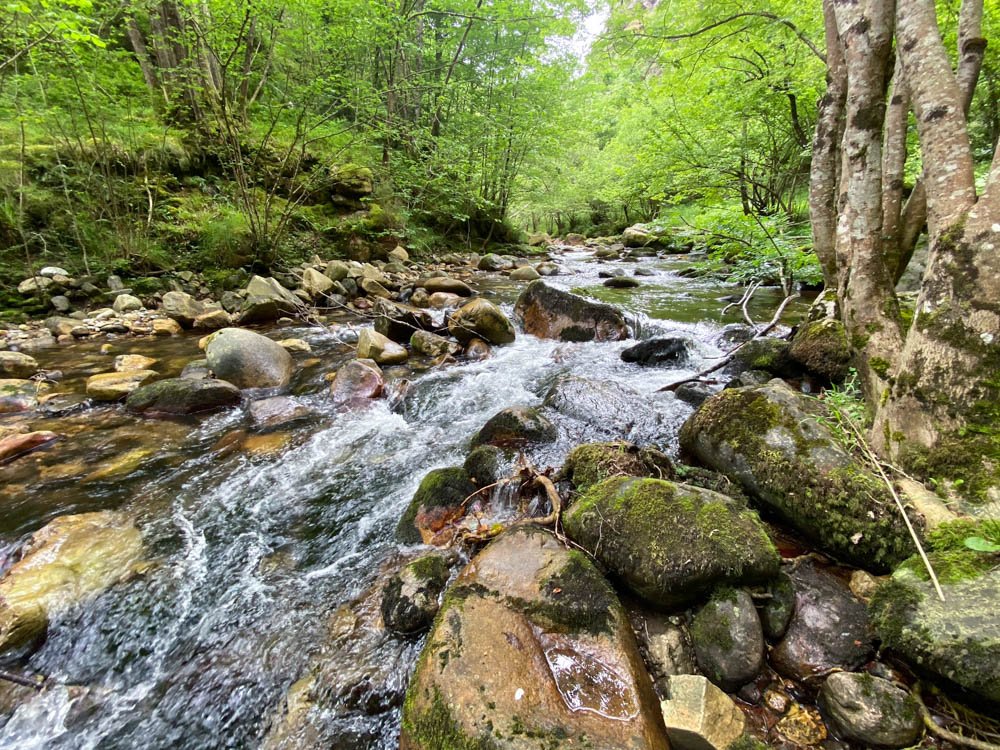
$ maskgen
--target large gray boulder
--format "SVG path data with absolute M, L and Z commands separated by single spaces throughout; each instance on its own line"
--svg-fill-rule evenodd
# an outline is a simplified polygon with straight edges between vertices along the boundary
M 206 358 L 209 368 L 217 378 L 227 381 L 239 388 L 281 388 L 288 385 L 294 372 L 294 366 L 291 355 L 278 343 L 260 334 L 241 328 L 225 328 L 211 335 L 206 350 Z
M 886 680 L 864 673 L 837 672 L 826 679 L 819 693 L 818 701 L 828 720 L 842 738 L 862 745 L 889 748 L 902 748 L 914 745 L 919 738 L 923 727 L 918 705 L 910 694 Z
M 239 388 L 228 382 L 212 378 L 199 379 L 181 378 L 170 378 L 139 387 L 129 395 L 126 401 L 126 407 L 129 411 L 149 416 L 182 415 L 206 412 L 237 405 L 241 399 Z
M 504 313 L 494 304 L 484 299 L 478 298 L 468 302 L 448 317 L 448 331 L 461 343 L 466 344 L 476 337 L 494 345 L 509 344 L 515 340 L 515 330 L 513 325 Z
M 544 405 L 564 415 L 580 422 L 612 439 L 625 438 L 639 442 L 652 442 L 663 434 L 663 425 L 660 416 L 650 408 L 648 401 L 640 393 L 612 380 L 597 380 L 571 375 L 563 375 L 556 379 L 544 397 Z
M 303 305 L 302 301 L 275 279 L 271 277 L 263 277 L 254 275 L 248 285 L 239 316 L 239 322 L 243 324 L 270 322 L 275 320 L 284 315 L 293 315 L 299 312 Z
M 515 307 L 515 314 L 526 332 L 539 337 L 567 341 L 614 341 L 628 338 L 629 331 L 622 313 L 612 306 L 588 300 L 582 297 L 548 286 L 542 279 L 530 283 L 518 298 Z
M 778 573 L 779 556 L 757 516 L 730 498 L 712 491 L 664 480 L 615 476 L 591 486 L 562 516 L 567 537 L 589 551 L 633 592 L 653 605 L 669 608 L 685 605 L 722 584 L 740 585 L 763 583 Z
M 754 499 L 826 551 L 850 563 L 877 571 L 885 571 L 915 551 L 905 524 L 883 482 L 851 455 L 828 428 L 829 415 L 820 401 L 797 392 L 782 381 L 773 380 L 764 385 L 729 389 L 707 400 L 685 423 L 680 434 L 682 449 L 708 467 L 722 473 L 739 484 Z
M 174 320 L 184 328 L 191 328 L 195 320 L 206 311 L 204 305 L 196 300 L 189 294 L 179 291 L 169 291 L 163 295 L 161 303 L 162 313 Z

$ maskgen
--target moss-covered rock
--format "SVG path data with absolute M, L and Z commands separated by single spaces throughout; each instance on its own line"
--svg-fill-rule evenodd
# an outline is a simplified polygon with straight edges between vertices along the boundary
M 432 553 L 418 558 L 407 564 L 389 579 L 384 589 L 380 607 L 383 620 L 387 628 L 396 632 L 406 634 L 419 632 L 429 627 L 439 608 L 439 598 L 445 587 L 450 573 L 447 561 L 440 553 Z
M 655 605 L 670 608 L 684 605 L 721 584 L 751 584 L 765 581 L 778 572 L 779 556 L 756 515 L 727 497 L 711 491 L 658 479 L 639 479 L 617 476 L 593 485 L 562 517 L 568 537 L 591 552 L 635 593 Z
M 520 448 L 528 446 L 553 442 L 558 434 L 556 426 L 536 409 L 529 407 L 510 407 L 499 412 L 490 418 L 477 434 L 473 437 L 472 446 L 491 445 L 503 448 Z
M 828 719 L 842 738 L 868 746 L 891 748 L 909 747 L 919 739 L 922 729 L 922 722 L 917 702 L 909 693 L 886 680 L 864 673 L 839 672 L 831 675 L 826 679 L 820 691 L 818 701 Z
M 552 534 L 541 529 L 523 528 L 503 534 L 473 560 L 448 592 L 408 688 L 402 716 L 400 747 L 407 750 L 531 749 L 574 747 L 608 750 L 626 748 L 665 750 L 668 746 L 658 704 L 625 614 L 611 587 L 582 553 L 565 549 Z
M 557 339 L 565 341 L 615 341 L 627 338 L 630 334 L 622 312 L 609 305 L 590 301 L 582 297 L 549 286 L 541 279 L 530 283 L 518 298 L 515 307 L 515 313 L 527 333 L 543 338 Z
M 181 378 L 171 378 L 140 387 L 131 393 L 126 400 L 126 408 L 130 411 L 148 416 L 183 415 L 206 412 L 237 405 L 241 399 L 240 390 L 230 383 L 212 378 L 199 379 Z
M 461 515 L 462 502 L 477 490 L 468 473 L 463 467 L 449 467 L 431 470 L 422 480 L 412 500 L 397 525 L 397 538 L 404 543 L 414 544 L 431 539 L 445 524 Z
M 560 473 L 562 478 L 570 481 L 577 492 L 584 492 L 593 485 L 612 477 L 619 476 L 646 477 L 665 479 L 673 478 L 674 472 L 672 463 L 667 455 L 654 449 L 640 448 L 632 444 L 623 442 L 595 443 L 578 446 L 570 453 Z
M 459 342 L 466 344 L 474 338 L 480 338 L 494 345 L 510 344 L 515 340 L 515 329 L 511 322 L 499 307 L 484 299 L 477 298 L 468 302 L 448 317 L 448 330 Z
M 764 639 L 760 619 L 751 597 L 744 589 L 723 588 L 715 593 L 707 604 L 701 607 L 692 619 L 690 631 L 698 665 L 702 673 L 714 684 L 727 691 L 734 691 L 755 678 L 763 666 L 764 658 Z
M 793 361 L 790 355 L 791 344 L 783 339 L 764 337 L 750 340 L 734 353 L 734 361 L 737 365 L 746 370 L 762 370 L 778 377 L 793 377 L 801 373 L 801 367 Z
M 685 423 L 680 434 L 682 449 L 705 465 L 724 474 L 740 484 L 749 495 L 828 552 L 861 567 L 877 571 L 886 571 L 915 551 L 903 521 L 882 481 L 860 464 L 836 439 L 825 421 L 828 417 L 822 402 L 803 395 L 777 380 L 764 385 L 727 390 L 707 400 Z
M 835 383 L 843 381 L 847 377 L 852 359 L 852 351 L 844 326 L 840 321 L 829 318 L 802 324 L 792 340 L 788 353 L 789 357 L 808 371 Z
M 493 484 L 506 475 L 512 464 L 515 455 L 513 451 L 507 450 L 491 445 L 480 445 L 469 452 L 463 465 L 473 482 L 481 488 Z

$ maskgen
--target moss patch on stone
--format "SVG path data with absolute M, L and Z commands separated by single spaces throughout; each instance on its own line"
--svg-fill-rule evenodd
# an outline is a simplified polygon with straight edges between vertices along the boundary
M 561 477 L 570 481 L 578 492 L 583 492 L 591 486 L 611 477 L 618 476 L 651 477 L 664 479 L 671 478 L 674 472 L 669 457 L 658 451 L 651 449 L 641 449 L 629 443 L 622 442 L 585 444 L 577 447 L 568 456 L 561 472 Z
M 477 490 L 464 467 L 449 467 L 430 471 L 422 480 L 412 500 L 397 525 L 397 538 L 404 543 L 414 544 L 421 542 L 421 536 L 414 523 L 419 513 L 432 508 L 446 508 L 460 505 L 467 497 Z
M 1000 544 L 1000 520 L 979 520 L 963 518 L 941 524 L 927 535 L 928 558 L 940 582 L 947 584 L 976 578 L 1000 565 L 1000 554 L 973 550 L 965 544 L 967 539 L 978 537 L 994 544 Z M 915 555 L 901 564 L 901 568 L 905 568 L 922 580 L 929 580 L 929 575 L 920 557 Z

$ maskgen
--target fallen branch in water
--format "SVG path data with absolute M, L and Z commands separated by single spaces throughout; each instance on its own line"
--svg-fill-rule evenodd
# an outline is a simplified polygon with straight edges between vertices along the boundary
M 924 725 L 928 732 L 945 741 L 974 750 L 1000 750 L 1000 745 L 964 736 L 944 728 L 935 723 L 922 698 L 919 682 L 914 685 L 911 693 L 918 705 Z
M 773 317 L 765 327 L 756 332 L 752 338 L 731 350 L 716 364 L 704 370 L 689 378 L 662 387 L 657 391 L 675 391 L 682 385 L 701 381 L 705 376 L 717 371 L 728 365 L 739 351 L 753 341 L 763 337 L 777 326 L 781 316 L 789 303 L 800 296 L 797 292 L 786 297 L 779 306 Z
M 14 673 L 3 670 L 0 670 L 0 679 L 9 682 L 22 686 L 31 688 L 37 691 L 41 691 L 45 686 L 47 682 L 47 678 L 37 675 L 33 677 L 27 677 Z

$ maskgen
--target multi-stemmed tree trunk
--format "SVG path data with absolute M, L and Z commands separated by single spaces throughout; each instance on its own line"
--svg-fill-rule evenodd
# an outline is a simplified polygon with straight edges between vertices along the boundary
M 987 44 L 981 37 L 983 0 L 963 0 L 959 20 L 957 65 L 953 68 L 940 34 L 933 0 L 824 0 L 828 53 L 828 91 L 821 103 L 814 150 L 810 199 L 815 246 L 823 266 L 828 288 L 836 288 L 841 316 L 856 351 L 867 394 L 875 410 L 874 444 L 886 457 L 971 499 L 1000 501 L 1000 159 L 995 155 L 983 188 L 977 192 L 966 117 Z M 893 288 L 926 221 L 930 255 L 912 320 L 905 326 Z M 913 110 L 922 153 L 922 178 L 904 204 L 902 181 L 908 113 Z

